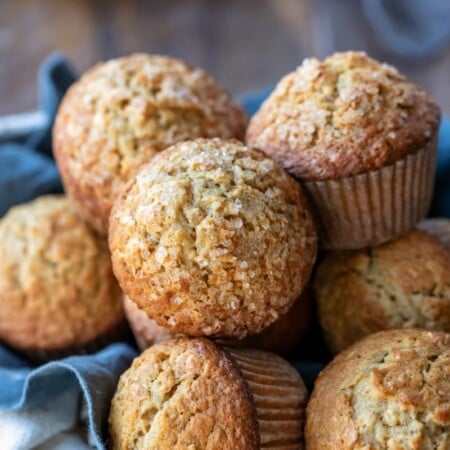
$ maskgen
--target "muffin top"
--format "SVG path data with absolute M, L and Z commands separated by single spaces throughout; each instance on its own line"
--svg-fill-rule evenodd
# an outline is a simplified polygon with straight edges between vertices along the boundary
M 159 324 L 179 333 L 239 338 L 261 331 L 289 309 L 302 291 L 309 277 L 316 253 L 317 239 L 311 216 L 300 186 L 270 159 L 236 141 L 200 139 L 178 144 L 156 156 L 123 191 L 115 204 L 111 215 L 109 241 L 115 273 L 125 293 Z
M 450 219 L 446 218 L 433 218 L 429 219 L 425 219 L 417 225 L 417 228 L 437 238 L 446 248 L 450 249 Z
M 244 111 L 233 102 L 222 86 L 203 70 L 189 66 L 180 60 L 163 56 L 136 54 L 96 65 L 69 89 L 60 107 L 54 129 L 54 143 L 55 155 L 70 196 L 79 202 L 84 216 L 97 231 L 106 234 L 108 217 L 113 200 L 121 189 L 124 182 L 131 178 L 142 164 L 147 162 L 159 151 L 177 142 L 202 137 L 243 138 L 246 122 Z
M 88 343 L 117 326 L 124 320 L 120 289 L 112 273 L 110 258 L 106 244 L 93 234 L 77 216 L 64 196 L 46 196 L 29 203 L 12 208 L 0 222 L 0 339 L 13 347 L 26 351 L 47 351 L 63 349 Z
M 318 268 L 315 286 L 317 296 L 320 322 L 325 332 L 325 337 L 332 351 L 338 352 L 363 336 L 381 330 L 391 328 L 414 327 L 450 331 L 450 252 L 437 239 L 422 231 L 414 230 L 390 242 L 375 248 L 355 251 L 344 251 L 329 253 Z
M 444 450 L 450 447 L 450 334 L 414 329 L 385 331 L 371 335 L 353 345 L 334 359 L 318 377 L 307 410 L 306 440 L 310 449 L 377 449 Z
M 134 361 L 130 369 L 122 375 L 111 405 L 109 420 L 112 449 L 134 448 L 183 449 L 237 449 L 284 448 L 294 450 L 302 450 L 304 417 L 307 392 L 302 380 L 296 370 L 280 357 L 271 353 L 248 349 L 230 349 L 216 345 L 204 338 L 180 338 L 157 344 L 144 352 Z
M 109 419 L 112 449 L 133 448 L 147 448 L 170 449 L 176 448 L 227 449 L 259 449 L 259 438 L 257 432 L 258 427 L 252 399 L 247 386 L 232 358 L 225 352 L 206 339 L 193 339 L 181 338 L 160 343 L 147 350 L 135 359 L 130 369 L 123 374 L 112 402 Z
M 322 61 L 313 58 L 306 59 L 298 69 L 284 77 L 250 122 L 247 132 L 246 144 L 262 149 L 271 156 L 296 178 L 309 181 L 337 179 L 378 169 L 391 164 L 427 145 L 437 132 L 440 118 L 439 109 L 427 93 L 409 81 L 392 67 L 378 62 L 359 52 L 334 53 Z

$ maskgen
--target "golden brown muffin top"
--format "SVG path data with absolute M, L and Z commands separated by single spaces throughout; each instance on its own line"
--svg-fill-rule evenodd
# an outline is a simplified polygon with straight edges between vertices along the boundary
M 106 244 L 90 232 L 75 214 L 64 196 L 45 196 L 26 204 L 12 208 L 0 222 L 0 339 L 19 349 L 29 351 L 59 350 L 88 343 L 124 321 L 120 290 L 112 272 L 110 257 Z
M 70 88 L 63 101 L 58 113 L 54 130 L 54 145 L 56 157 L 62 172 L 64 181 L 73 197 L 80 198 L 94 196 L 92 208 L 108 214 L 112 203 L 126 181 L 131 178 L 142 165 L 147 162 L 159 151 L 177 142 L 202 137 L 243 138 L 246 124 L 246 118 L 242 108 L 233 102 L 225 89 L 203 70 L 189 66 L 182 61 L 164 56 L 136 54 L 130 56 L 111 60 L 95 66 Z M 106 232 L 108 224 L 94 223 L 97 231 Z
M 259 449 L 258 427 L 254 408 L 248 388 L 232 358 L 225 352 L 206 339 L 192 339 L 182 338 L 160 343 L 147 350 L 135 359 L 130 369 L 123 374 L 112 402 L 109 419 L 112 449 L 138 448 L 143 449 L 230 449 Z
M 109 242 L 115 273 L 125 293 L 159 324 L 177 332 L 195 336 L 201 335 L 243 338 L 248 333 L 257 333 L 268 326 L 289 309 L 306 284 L 316 255 L 317 238 L 311 216 L 299 185 L 270 159 L 236 141 L 198 139 L 176 145 L 156 156 L 122 192 L 111 213 Z
M 306 438 L 308 450 L 364 449 L 383 450 L 444 450 L 450 448 L 450 334 L 414 329 L 385 331 L 371 335 L 353 345 L 335 358 L 318 377 L 307 410 Z
M 417 228 L 437 238 L 446 248 L 450 249 L 450 219 L 446 218 L 433 218 L 429 219 L 425 219 L 417 225 Z
M 306 59 L 298 69 L 284 77 L 250 122 L 247 132 L 247 144 L 265 151 L 297 179 L 312 180 L 337 179 L 371 171 L 394 163 L 428 144 L 437 132 L 440 118 L 439 109 L 427 93 L 409 81 L 392 67 L 378 62 L 359 52 L 345 52 L 333 54 L 321 61 L 314 58 Z
M 325 333 L 326 340 L 333 352 L 338 352 L 365 335 L 384 329 L 414 327 L 446 331 L 450 331 L 450 252 L 435 238 L 421 231 L 413 230 L 390 242 L 374 248 L 355 251 L 337 251 L 328 254 L 319 266 L 315 283 L 320 321 Z

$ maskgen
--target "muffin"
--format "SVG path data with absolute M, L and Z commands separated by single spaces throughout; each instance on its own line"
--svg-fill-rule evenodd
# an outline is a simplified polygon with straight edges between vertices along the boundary
M 289 311 L 267 328 L 260 334 L 249 336 L 241 340 L 233 339 L 229 339 L 223 342 L 230 346 L 245 347 L 255 348 L 283 354 L 293 351 L 304 335 L 308 327 L 311 316 L 312 293 L 310 288 L 306 288 L 300 297 Z M 131 300 L 126 295 L 124 298 L 124 308 L 127 319 L 135 337 L 139 348 L 142 351 L 151 346 L 157 343 L 173 338 L 177 336 L 164 327 L 160 326 Z
M 243 138 L 246 124 L 246 118 L 242 108 L 233 102 L 225 90 L 209 74 L 198 68 L 191 67 L 179 60 L 170 57 L 141 54 L 135 54 L 130 56 L 111 60 L 97 65 L 89 71 L 69 89 L 57 114 L 53 137 L 53 148 L 66 191 L 82 217 L 100 234 L 106 235 L 108 228 L 108 217 L 114 200 L 127 180 L 133 177 L 139 168 L 161 150 L 177 142 L 200 137 Z
M 273 448 L 302 449 L 304 412 L 307 394 L 302 380 L 294 368 L 281 358 L 273 354 L 256 350 L 239 350 L 220 347 L 205 338 L 181 338 L 160 343 L 150 348 L 135 359 L 130 369 L 122 375 L 111 405 L 109 423 L 112 449 L 198 449 L 223 450 Z
M 419 87 L 411 83 L 393 68 L 367 57 L 363 52 L 334 53 L 322 61 L 307 58 L 296 71 L 284 77 L 250 122 L 246 137 L 247 145 L 262 149 L 297 179 L 302 181 L 313 199 L 321 225 L 320 234 L 322 247 L 330 249 L 353 249 L 377 245 L 409 231 L 427 214 L 432 194 L 440 113 L 433 100 Z
M 446 248 L 450 249 L 450 219 L 446 218 L 431 218 L 423 221 L 418 224 L 417 228 L 437 238 Z
M 335 358 L 318 377 L 308 406 L 305 432 L 306 448 L 310 450 L 384 449 L 389 450 L 445 450 L 450 448 L 450 334 L 415 329 L 383 331 L 369 336 L 353 345 Z
M 393 241 L 375 248 L 355 251 L 338 251 L 328 254 L 318 267 L 315 285 L 320 323 L 324 331 L 326 341 L 333 352 L 337 353 L 359 339 L 371 333 L 385 329 L 415 327 L 450 332 L 450 252 L 437 239 L 422 231 L 413 230 Z
M 0 340 L 35 360 L 46 360 L 74 353 L 90 352 L 111 341 L 122 337 L 125 323 L 120 290 L 113 274 L 107 245 L 89 230 L 72 209 L 67 199 L 62 196 L 45 196 L 26 204 L 12 208 L 0 222 Z
M 110 219 L 109 242 L 115 274 L 124 292 L 157 323 L 173 332 L 196 336 L 229 337 L 243 338 L 248 334 L 257 334 L 287 312 L 304 289 L 316 257 L 317 238 L 310 212 L 299 185 L 271 160 L 260 152 L 249 149 L 237 141 L 199 139 L 178 144 L 158 154 L 125 188 L 114 205 Z

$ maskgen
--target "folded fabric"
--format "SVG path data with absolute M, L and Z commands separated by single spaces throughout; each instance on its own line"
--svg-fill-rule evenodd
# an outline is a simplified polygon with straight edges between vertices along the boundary
M 106 435 L 106 421 L 110 401 L 121 373 L 128 368 L 132 360 L 136 355 L 136 350 L 125 344 L 113 344 L 94 355 L 75 356 L 48 363 L 37 368 L 32 368 L 24 361 L 5 348 L 0 347 L 0 433 L 2 450 L 31 449 L 51 438 L 55 438 L 62 432 L 66 432 L 78 424 L 80 413 L 80 401 L 85 405 L 88 432 L 84 439 L 86 445 L 89 440 L 97 449 L 103 449 Z M 74 441 L 77 435 L 67 435 Z M 56 440 L 55 445 L 61 443 Z
M 363 0 L 362 2 L 363 10 L 371 25 L 379 42 L 388 50 L 407 58 L 421 60 L 431 56 L 443 49 L 450 39 L 450 2 L 446 0 Z
M 97 449 L 104 449 L 106 440 L 106 423 L 110 401 L 120 375 L 130 364 L 137 352 L 127 344 L 114 344 L 94 355 L 70 357 L 35 368 L 0 345 L 0 441 L 2 450 L 55 449 L 88 448 L 88 442 Z M 47 116 L 47 126 L 29 136 L 20 136 L 16 141 L 0 146 L 0 218 L 12 205 L 28 201 L 40 195 L 62 191 L 61 182 L 51 153 L 51 126 L 59 103 L 64 93 L 75 77 L 63 57 L 58 54 L 51 57 L 43 64 L 39 74 L 40 106 Z M 436 190 L 431 212 L 435 216 L 450 216 L 450 122 L 444 119 L 441 129 Z M 324 364 L 320 361 L 303 361 L 291 360 L 293 364 L 302 375 L 309 389 Z M 271 90 L 267 89 L 241 98 L 249 115 L 253 114 Z M 88 433 L 83 435 L 75 427 L 79 424 L 81 411 L 85 411 L 85 420 Z
M 67 88 L 77 79 L 61 54 L 54 54 L 44 61 L 40 68 L 38 76 L 39 108 L 45 113 L 47 126 L 29 135 L 18 136 L 16 140 L 0 146 L 0 218 L 13 205 L 29 201 L 40 195 L 62 192 L 62 184 L 52 156 L 51 141 L 51 127 L 59 104 Z
M 72 430 L 77 425 L 80 399 L 77 386 L 51 399 L 39 406 L 26 408 L 19 411 L 0 410 L 0 432 L 2 449 L 9 450 L 23 450 L 40 446 L 44 448 L 54 448 L 62 434 L 66 445 L 65 449 L 70 449 L 69 443 L 69 435 L 77 446 L 72 449 L 86 449 L 90 448 L 86 443 L 86 438 L 68 430 Z

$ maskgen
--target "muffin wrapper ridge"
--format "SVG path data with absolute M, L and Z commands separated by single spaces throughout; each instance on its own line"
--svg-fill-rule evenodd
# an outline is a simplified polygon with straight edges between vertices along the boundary
M 232 356 L 248 386 L 253 399 L 256 412 L 256 417 L 259 425 L 260 443 L 261 448 L 281 448 L 280 443 L 283 443 L 283 448 L 296 449 L 303 449 L 303 433 L 307 395 L 306 389 L 303 385 L 299 390 L 298 381 L 293 379 L 290 365 L 280 364 L 278 357 L 270 358 L 270 353 L 246 349 L 240 349 L 225 347 L 226 351 Z
M 336 180 L 314 181 L 304 183 L 315 205 L 319 223 L 320 244 L 323 249 L 355 249 L 377 245 L 390 240 L 414 228 L 427 214 L 431 201 L 434 185 L 436 156 L 437 152 L 437 133 L 429 144 L 403 159 L 381 169 L 354 176 Z

